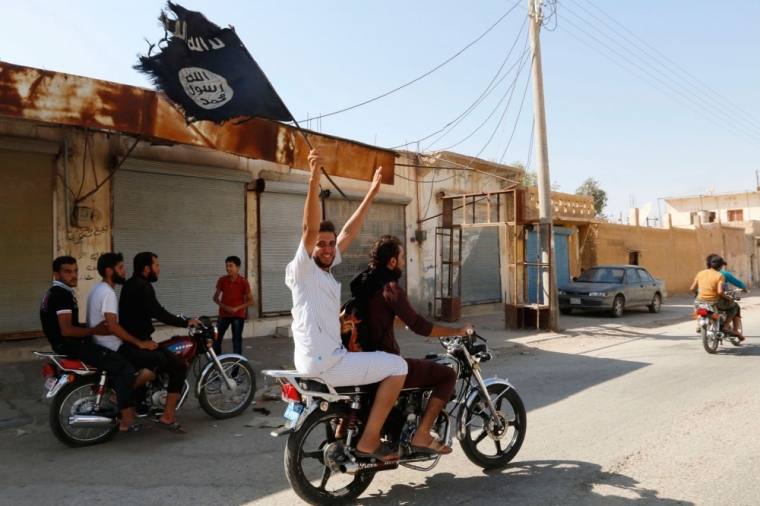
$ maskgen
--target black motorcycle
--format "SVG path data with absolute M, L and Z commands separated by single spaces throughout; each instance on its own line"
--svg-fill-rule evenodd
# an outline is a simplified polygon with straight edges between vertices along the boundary
M 316 378 L 289 371 L 269 370 L 262 373 L 275 378 L 283 385 L 282 398 L 289 404 L 284 416 L 288 420 L 284 430 L 274 431 L 273 435 L 289 434 L 284 458 L 286 476 L 292 488 L 301 499 L 313 505 L 341 504 L 352 501 L 366 490 L 377 472 L 396 469 L 400 466 L 422 471 L 431 470 L 439 461 L 442 455 L 417 453 L 412 450 L 411 441 L 432 392 L 429 388 L 403 389 L 380 434 L 400 456 L 400 460 L 392 462 L 360 458 L 355 455 L 355 445 L 367 420 L 377 385 L 334 387 Z M 526 412 L 518 393 L 507 380 L 495 378 L 482 379 L 480 366 L 491 359 L 484 339 L 475 333 L 465 337 L 443 337 L 439 339 L 447 352 L 443 354 L 428 354 L 426 358 L 443 364 L 456 370 L 459 382 L 451 411 L 443 410 L 435 422 L 432 430 L 440 444 L 451 445 L 450 427 L 453 414 L 456 409 L 456 434 L 463 452 L 475 465 L 488 469 L 503 467 L 513 459 L 521 448 L 526 433 Z M 346 438 L 336 438 L 336 428 L 342 420 L 347 427 Z

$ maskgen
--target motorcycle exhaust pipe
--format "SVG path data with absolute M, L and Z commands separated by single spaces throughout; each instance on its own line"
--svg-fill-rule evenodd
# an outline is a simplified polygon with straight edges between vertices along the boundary
M 116 426 L 120 423 L 118 419 L 114 417 L 95 415 L 74 415 L 69 417 L 69 426 L 81 428 L 110 428 Z
M 348 462 L 340 465 L 339 469 L 343 473 L 354 475 L 357 475 L 387 470 L 392 470 L 398 468 L 399 464 L 399 461 L 389 462 L 378 460 L 374 462 L 363 460 L 364 461 Z

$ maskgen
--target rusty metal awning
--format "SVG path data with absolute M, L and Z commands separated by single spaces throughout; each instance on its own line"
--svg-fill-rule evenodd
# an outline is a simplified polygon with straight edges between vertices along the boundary
M 112 131 L 138 136 L 143 139 L 205 147 L 249 158 L 264 160 L 308 171 L 307 157 L 309 150 L 304 140 L 294 127 L 256 118 L 236 126 L 232 121 L 220 127 L 207 121 L 186 125 L 184 117 L 170 102 L 157 92 L 143 88 L 0 62 L 0 116 Z M 370 181 L 377 166 L 383 166 L 383 184 L 393 184 L 394 180 L 396 152 L 344 139 L 311 132 L 308 139 L 329 162 L 326 169 L 329 174 L 354 179 Z

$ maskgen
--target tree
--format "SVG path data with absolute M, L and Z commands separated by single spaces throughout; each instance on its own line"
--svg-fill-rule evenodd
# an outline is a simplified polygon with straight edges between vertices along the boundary
M 527 187 L 537 187 L 538 183 L 537 172 L 533 171 L 525 171 L 525 165 L 520 161 L 516 161 L 511 164 L 513 168 L 514 167 L 524 171 L 524 174 L 520 181 L 520 184 Z M 551 191 L 559 191 L 561 186 L 555 181 L 551 186 Z
M 575 192 L 576 195 L 589 196 L 593 197 L 596 214 L 599 219 L 604 219 L 603 211 L 607 204 L 607 200 L 608 200 L 606 192 L 601 188 L 599 182 L 589 176 L 578 188 Z

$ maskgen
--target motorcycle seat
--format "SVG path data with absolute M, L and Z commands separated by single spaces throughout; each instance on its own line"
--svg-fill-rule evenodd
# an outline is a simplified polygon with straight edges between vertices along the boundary
M 380 383 L 374 383 L 372 384 L 354 386 L 346 386 L 334 387 L 336 392 L 339 394 L 364 394 L 375 393 Z M 327 386 L 323 383 L 318 381 L 306 379 L 300 379 L 299 384 L 306 390 L 324 393 L 329 393 Z M 420 391 L 427 389 L 422 387 L 403 388 L 401 392 Z

